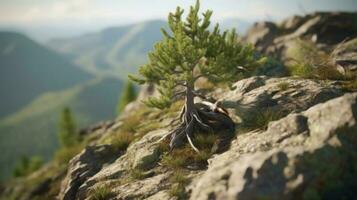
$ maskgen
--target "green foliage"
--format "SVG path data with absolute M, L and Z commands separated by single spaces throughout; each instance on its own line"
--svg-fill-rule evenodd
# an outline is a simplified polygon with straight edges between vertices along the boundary
M 199 149 L 203 149 L 210 150 L 214 144 L 219 138 L 220 137 L 216 134 L 212 133 L 200 133 L 202 134 L 197 134 L 195 138 L 194 137 L 195 144 Z
M 287 90 L 289 87 L 290 86 L 289 83 L 285 82 L 281 82 L 277 85 L 280 90 L 283 91 Z
M 170 180 L 169 180 L 172 186 L 169 191 L 170 195 L 179 199 L 187 199 L 188 197 L 188 196 L 185 190 L 185 186 L 189 183 L 189 180 L 181 170 L 176 170 L 170 178 Z
M 117 134 L 111 139 L 111 143 L 115 149 L 115 150 L 119 150 L 122 151 L 126 150 L 129 145 L 134 139 L 134 135 L 131 133 L 126 132 L 122 132 Z
M 193 142 L 200 151 L 199 153 L 195 152 L 188 144 L 181 148 L 174 149 L 172 152 L 163 156 L 161 161 L 162 165 L 172 169 L 177 170 L 189 165 L 194 165 L 198 167 L 206 167 L 207 161 L 213 154 L 212 149 L 215 143 L 218 139 L 218 135 L 213 133 L 199 133 L 193 138 Z M 165 142 L 158 147 L 163 151 L 167 151 L 167 147 L 165 147 Z
M 186 156 L 181 153 L 185 153 L 186 152 L 181 150 L 181 149 L 179 150 L 174 150 L 174 152 L 173 153 L 164 155 L 161 161 L 162 165 L 165 166 L 166 166 L 172 169 L 178 169 L 184 167 L 186 163 Z
M 185 199 L 189 198 L 188 197 L 188 195 L 185 190 L 185 187 L 179 184 L 174 184 L 170 189 L 169 194 L 171 195 L 169 196 L 175 197 L 180 200 Z
M 291 75 L 299 76 L 305 78 L 327 79 L 338 80 L 343 79 L 343 74 L 339 73 L 333 63 L 333 59 L 329 53 L 319 50 L 314 43 L 298 39 L 298 40 L 294 41 L 291 46 L 287 49 L 286 56 L 291 60 L 287 64 L 288 69 Z
M 55 152 L 55 160 L 59 165 L 66 164 L 76 155 L 81 152 L 84 148 L 84 144 L 78 144 L 76 145 L 64 148 L 61 148 Z
M 43 165 L 43 161 L 41 157 L 36 156 L 29 158 L 25 156 L 23 156 L 18 162 L 15 167 L 13 171 L 13 176 L 15 177 L 19 177 L 26 176 L 37 170 Z
M 134 112 L 130 113 L 126 116 L 121 119 L 122 123 L 115 132 L 106 136 L 101 139 L 99 143 L 112 144 L 116 150 L 120 150 L 122 151 L 126 150 L 129 145 L 135 140 L 142 138 L 145 134 L 153 130 L 155 130 L 161 126 L 160 119 L 165 117 L 167 113 L 172 112 L 172 110 L 168 109 L 163 111 L 159 110 L 154 111 L 144 106 Z M 143 119 L 146 119 L 145 123 L 143 123 Z
M 48 160 L 52 158 L 55 152 L 59 147 L 58 131 L 59 119 L 59 114 L 65 106 L 70 105 L 72 110 L 75 114 L 77 127 L 84 127 L 102 120 L 112 119 L 115 115 L 113 109 L 117 104 L 117 98 L 119 94 L 118 88 L 122 85 L 121 81 L 113 78 L 97 78 L 64 90 L 53 92 L 48 92 L 40 96 L 25 107 L 12 115 L 0 120 L 0 146 L 2 149 L 2 156 L 0 156 L 0 181 L 11 176 L 17 160 L 23 155 L 40 155 L 44 160 Z
M 122 90 L 122 93 L 118 104 L 117 111 L 118 114 L 123 111 L 126 105 L 135 100 L 137 96 L 134 85 L 133 84 L 131 81 L 128 81 Z
M 142 169 L 134 168 L 136 169 L 131 169 L 130 172 L 130 177 L 135 180 L 140 180 L 145 178 L 145 174 L 143 170 Z
M 208 10 L 200 18 L 199 13 L 200 5 L 198 0 L 195 6 L 191 6 L 190 10 L 185 21 L 181 18 L 184 12 L 180 7 L 177 7 L 176 12 L 169 14 L 168 19 L 169 31 L 162 29 L 164 39 L 157 43 L 154 47 L 153 51 L 149 53 L 149 63 L 140 67 L 139 72 L 141 77 L 128 76 L 133 80 L 140 84 L 147 83 L 152 83 L 156 85 L 161 96 L 158 98 L 149 98 L 146 102 L 147 105 L 161 109 L 169 107 L 182 92 L 182 86 L 194 89 L 194 84 L 199 78 L 204 77 L 210 82 L 215 83 L 226 83 L 230 84 L 242 77 L 245 72 L 253 70 L 257 66 L 264 62 L 264 58 L 256 60 L 252 46 L 244 46 L 239 42 L 235 30 L 222 32 L 221 34 L 218 23 L 211 32 L 209 28 L 212 11 Z
M 109 187 L 107 186 L 99 186 L 101 187 L 96 187 L 91 193 L 92 195 L 90 199 L 93 200 L 109 200 L 111 198 L 112 194 L 112 193 Z
M 42 45 L 37 43 L 24 35 L 19 33 L 2 31 L 0 33 L 0 48 L 4 52 L 0 54 L 0 76 L 1 84 L 0 91 L 1 95 L 0 114 L 0 118 L 3 118 L 19 110 L 43 93 L 50 91 L 56 91 L 65 89 L 93 78 L 93 76 L 85 72 L 69 62 L 63 57 L 50 50 Z M 25 73 L 27 78 L 23 77 Z
M 243 128 L 245 128 L 249 130 L 260 129 L 266 129 L 268 126 L 269 122 L 278 120 L 284 116 L 284 113 L 269 108 L 265 109 L 252 111 L 245 116 L 243 120 Z
M 72 115 L 71 110 L 67 107 L 63 109 L 60 117 L 59 130 L 59 140 L 62 147 L 69 147 L 73 146 L 78 143 L 79 137 L 79 136 L 76 131 L 76 128 L 73 116 Z

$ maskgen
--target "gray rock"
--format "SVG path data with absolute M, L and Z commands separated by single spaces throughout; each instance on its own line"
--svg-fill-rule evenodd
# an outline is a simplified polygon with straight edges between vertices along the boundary
M 59 199 L 67 200 L 71 200 L 76 198 L 78 189 L 88 178 L 96 174 L 102 167 L 106 163 L 112 162 L 121 155 L 117 152 L 114 152 L 111 145 L 98 145 L 96 146 L 87 146 L 80 154 L 75 157 L 70 161 L 68 169 L 66 178 L 62 182 L 61 187 L 61 191 L 59 195 Z
M 288 59 L 285 53 L 291 44 L 297 39 L 310 40 L 318 45 L 316 46 L 327 51 L 331 49 L 336 45 L 347 39 L 352 39 L 357 37 L 357 32 L 355 20 L 357 15 L 356 13 L 340 12 L 318 12 L 304 16 L 294 16 L 285 20 L 278 25 L 270 22 L 258 23 L 251 27 L 247 33 L 243 38 L 243 40 L 254 45 L 258 51 L 272 56 L 284 62 Z M 342 65 L 346 65 L 343 58 L 341 61 Z
M 304 116 L 308 116 L 308 125 L 310 134 L 312 139 L 317 142 L 325 142 L 329 139 L 334 135 L 339 134 L 357 134 L 357 123 L 356 119 L 357 113 L 357 93 L 352 94 L 347 94 L 340 98 L 335 99 L 322 104 L 317 105 L 311 108 L 304 112 Z
M 246 36 L 244 40 L 249 43 L 253 44 L 257 49 L 258 50 L 264 52 L 268 46 L 272 44 L 274 40 L 274 39 L 277 35 L 278 30 L 277 25 L 271 22 L 258 22 L 260 23 L 255 23 L 247 32 Z
M 337 46 L 332 53 L 332 56 L 334 64 L 342 68 L 342 73 L 346 75 L 346 72 L 353 73 L 357 73 L 357 38 L 355 38 L 348 41 L 342 43 L 338 45 Z
M 349 171 L 357 162 L 349 159 L 356 159 L 357 142 L 354 138 L 357 131 L 356 121 L 357 117 L 357 93 L 352 93 L 317 105 L 304 112 L 290 115 L 278 121 L 270 123 L 267 131 L 260 131 L 239 135 L 229 151 L 212 159 L 208 170 L 198 179 L 193 187 L 191 198 L 196 200 L 207 199 L 308 199 L 316 197 L 324 199 L 329 198 L 334 199 L 339 198 L 352 199 L 356 194 L 352 188 L 356 186 L 356 182 L 351 178 L 357 175 L 355 170 Z M 239 151 L 240 147 L 249 144 L 244 139 L 249 139 L 252 146 L 260 141 L 271 142 L 273 147 L 265 149 L 256 149 L 252 152 L 248 151 Z M 285 139 L 303 137 L 303 142 L 299 144 L 293 143 L 282 145 L 273 145 L 283 143 L 281 139 L 276 140 L 279 135 Z M 342 184 L 335 184 L 337 182 Z
M 253 77 L 241 80 L 234 84 L 235 88 L 234 90 L 221 92 L 215 95 L 215 97 L 220 99 L 225 107 L 229 109 L 232 117 L 239 116 L 240 120 L 235 121 L 249 120 L 251 117 L 268 109 L 275 111 L 282 117 L 292 112 L 299 112 L 307 109 L 312 106 L 341 95 L 342 94 L 336 87 L 333 82 L 325 82 L 307 79 L 285 78 L 269 78 L 265 76 L 261 76 L 257 77 Z M 279 85 L 283 84 L 288 88 L 281 89 Z
M 104 181 L 113 180 L 119 179 L 129 175 L 132 169 L 139 168 L 144 170 L 148 170 L 155 166 L 158 160 L 160 155 L 157 150 L 158 146 L 158 140 L 167 133 L 167 129 L 158 130 L 147 133 L 144 137 L 139 140 L 132 143 L 128 148 L 124 155 L 123 155 L 112 163 L 103 168 L 94 175 L 84 182 L 78 190 L 77 195 L 78 199 L 85 199 L 88 193 L 99 184 Z

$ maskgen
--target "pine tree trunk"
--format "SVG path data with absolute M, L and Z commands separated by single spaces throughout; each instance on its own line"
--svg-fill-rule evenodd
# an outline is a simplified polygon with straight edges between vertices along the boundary
M 195 108 L 194 107 L 194 101 L 193 86 L 187 86 L 186 89 L 186 94 L 185 109 L 186 107 L 185 112 L 186 110 L 185 115 L 186 124 L 187 123 L 191 122 L 190 121 Z

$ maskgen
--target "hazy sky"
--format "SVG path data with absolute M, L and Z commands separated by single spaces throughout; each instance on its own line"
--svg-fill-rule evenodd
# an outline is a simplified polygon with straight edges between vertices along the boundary
M 13 28 L 27 32 L 31 35 L 38 34 L 41 36 L 41 31 L 51 33 L 48 37 L 71 35 L 79 34 L 86 31 L 100 29 L 105 27 L 136 22 L 140 21 L 160 18 L 165 20 L 168 12 L 174 10 L 178 5 L 187 9 L 190 5 L 194 4 L 195 0 L 0 0 L 0 26 L 2 29 Z M 305 12 L 338 10 L 357 11 L 357 0 L 201 0 L 202 8 L 214 10 L 214 20 L 220 20 L 230 18 L 238 18 L 245 20 L 253 21 L 267 19 L 274 20 L 278 20 L 294 14 L 301 14 Z

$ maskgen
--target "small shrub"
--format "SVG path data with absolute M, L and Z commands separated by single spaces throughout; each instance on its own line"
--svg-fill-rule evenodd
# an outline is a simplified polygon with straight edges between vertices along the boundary
M 125 132 L 121 132 L 116 134 L 111 138 L 110 142 L 113 146 L 116 151 L 123 151 L 127 149 L 127 148 L 134 139 L 134 137 L 132 133 Z
M 112 193 L 109 187 L 105 186 L 102 186 L 95 188 L 92 192 L 91 200 L 107 200 L 111 198 L 112 194 Z
M 146 123 L 138 127 L 137 131 L 136 136 L 138 139 L 142 137 L 148 133 L 154 130 L 156 130 L 160 128 L 161 127 L 161 123 L 157 120 L 151 121 L 151 120 Z
M 253 130 L 256 129 L 266 129 L 269 123 L 269 122 L 278 120 L 279 119 L 283 117 L 284 115 L 282 112 L 278 111 L 268 108 L 268 109 L 261 110 L 257 110 L 249 113 L 248 117 L 246 117 L 243 121 L 243 129 Z
M 123 123 L 120 128 L 120 129 L 122 132 L 135 133 L 137 128 L 141 123 L 145 114 L 147 114 L 143 111 L 138 112 L 140 113 L 135 113 L 128 116 L 122 120 L 123 122 Z M 145 113 L 142 113 L 143 112 Z
M 185 185 L 189 183 L 189 179 L 187 178 L 186 177 L 182 171 L 178 170 L 177 172 L 176 170 L 170 178 L 170 182 L 172 183 L 176 183 L 180 184 Z
M 128 81 L 124 87 L 122 89 L 122 94 L 121 94 L 117 108 L 117 112 L 118 114 L 122 112 L 127 104 L 128 104 L 136 99 L 137 95 L 135 88 L 132 82 L 130 81 Z
M 289 70 L 291 75 L 296 76 L 298 76 L 304 78 L 314 78 L 313 74 L 313 70 L 312 66 L 308 65 L 309 64 L 300 63 L 296 63 L 294 64 L 290 64 L 288 67 Z
M 76 131 L 76 127 L 75 120 L 71 111 L 68 107 L 67 107 L 63 109 L 60 116 L 59 129 L 58 138 L 61 145 L 61 147 L 69 147 L 77 145 L 79 143 L 80 137 L 78 133 L 78 131 Z
M 145 178 L 145 174 L 143 170 L 138 168 L 134 168 L 136 169 L 131 169 L 130 172 L 130 177 L 135 180 L 139 179 L 137 180 L 143 179 Z
M 189 183 L 189 179 L 185 177 L 184 173 L 182 171 L 178 170 L 177 172 L 176 170 L 170 178 L 170 180 L 169 180 L 172 186 L 169 191 L 171 196 L 180 199 L 187 199 L 188 197 L 188 196 L 185 190 L 186 185 Z
M 325 80 L 326 79 L 336 80 L 340 80 L 344 78 L 342 74 L 338 72 L 334 65 L 334 61 L 331 55 L 327 52 L 322 51 L 318 49 L 314 43 L 307 41 L 300 40 L 296 40 L 287 50 L 286 55 L 290 60 L 286 64 L 291 75 L 294 75 L 305 78 L 313 78 Z
M 57 163 L 61 165 L 62 164 L 67 164 L 73 157 L 79 153 L 84 149 L 84 145 L 80 144 L 76 145 L 71 147 L 61 148 L 55 153 L 55 159 Z
M 175 197 L 180 200 L 187 199 L 188 197 L 188 196 L 185 190 L 185 187 L 179 184 L 175 184 L 170 188 L 169 193 L 171 197 Z
M 216 134 L 212 133 L 200 133 L 202 134 L 197 134 L 195 138 L 192 140 L 194 140 L 194 144 L 198 147 L 197 148 L 205 150 L 211 150 L 211 149 L 214 144 L 219 138 L 220 137 Z
M 283 91 L 287 90 L 289 87 L 290 86 L 289 83 L 285 82 L 281 82 L 277 85 L 280 90 Z
M 175 150 L 171 153 L 163 156 L 163 157 L 161 161 L 162 165 L 166 166 L 173 169 L 178 169 L 184 167 L 186 163 L 186 157 L 185 159 L 184 155 L 180 155 L 181 150 Z M 179 152 L 179 153 L 176 152 L 180 151 Z
M 177 148 L 173 150 L 169 153 L 164 155 L 161 160 L 162 165 L 175 170 L 183 168 L 189 165 L 195 165 L 199 167 L 207 167 L 207 161 L 213 154 L 212 148 L 219 139 L 218 135 L 212 132 L 210 133 L 197 133 L 193 139 L 193 144 L 199 149 L 199 153 L 195 152 L 189 144 L 187 144 L 181 148 Z M 169 151 L 169 146 L 168 142 L 160 142 L 158 149 L 161 153 Z
M 204 149 L 200 149 L 199 153 L 195 152 L 189 145 L 187 145 L 182 148 L 178 148 L 173 150 L 173 151 L 168 154 L 164 155 L 161 161 L 162 165 L 175 170 L 183 168 L 189 165 L 195 165 L 199 167 L 206 167 L 207 165 L 207 160 L 212 156 L 211 149 L 209 148 Z
M 14 170 L 13 173 L 14 177 L 19 177 L 26 176 L 37 170 L 43 165 L 43 161 L 41 157 L 35 156 L 31 158 L 30 159 L 25 156 L 21 158 L 16 165 Z

